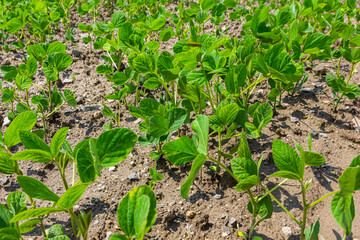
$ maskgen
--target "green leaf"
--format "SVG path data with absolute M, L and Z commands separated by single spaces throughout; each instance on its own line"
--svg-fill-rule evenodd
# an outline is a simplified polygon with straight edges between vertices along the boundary
M 333 39 L 329 36 L 321 33 L 314 33 L 307 38 L 304 44 L 304 47 L 303 52 L 306 54 L 315 54 L 319 53 L 321 49 L 325 49 L 329 48 L 332 44 L 333 43 Z
M 66 191 L 60 198 L 57 202 L 57 205 L 61 208 L 67 209 L 71 209 L 78 201 L 84 193 L 86 189 L 88 186 L 88 184 L 86 184 L 82 183 L 82 184 L 75 185 L 70 188 L 69 187 Z
M 167 119 L 157 115 L 150 117 L 150 126 L 148 134 L 155 137 L 160 137 L 165 134 L 169 131 L 169 120 L 167 120 Z
M 12 227 L 8 227 L 0 229 L 0 240 L 17 240 L 21 239 L 16 229 Z
M 335 219 L 341 227 L 345 230 L 345 231 L 347 237 L 351 232 L 352 226 L 352 222 L 355 216 L 355 207 L 353 199 L 353 197 L 351 194 L 347 194 L 337 193 L 333 198 L 331 204 L 331 211 Z
M 61 225 L 59 224 L 55 224 L 51 226 L 49 230 L 48 235 L 49 238 L 53 238 L 57 236 L 65 235 L 65 231 Z
M 50 144 L 50 151 L 52 156 L 56 157 L 60 150 L 65 140 L 69 129 L 66 127 L 58 130 L 54 135 Z
M 358 34 L 356 35 L 350 39 L 349 43 L 350 47 L 360 47 L 360 34 Z
M 110 65 L 99 65 L 98 67 L 97 65 L 96 72 L 99 74 L 112 74 L 113 72 L 113 67 Z
M 197 136 L 197 138 L 198 152 L 206 156 L 208 152 L 208 144 L 209 124 L 209 120 L 207 116 L 203 115 L 197 115 L 195 120 L 193 121 L 192 125 L 192 129 L 196 132 Z
M 245 128 L 246 132 L 249 136 L 253 138 L 257 138 L 261 136 L 262 135 L 261 130 L 260 130 L 253 124 L 249 122 L 246 122 L 245 124 Z
M 247 141 L 245 133 L 243 132 L 241 135 L 240 143 L 239 144 L 237 153 L 239 158 L 243 158 L 252 159 L 252 157 L 251 152 L 248 145 L 248 141 Z
M 221 46 L 224 45 L 228 42 L 228 38 L 224 38 L 226 37 L 222 38 L 221 38 L 213 42 L 211 45 L 206 51 L 205 55 L 207 55 L 212 52 L 212 51 L 217 49 Z
M 181 186 L 180 193 L 181 191 L 181 196 L 185 199 L 187 199 L 189 192 L 191 186 L 197 174 L 205 162 L 207 158 L 206 156 L 202 154 L 198 154 L 196 158 L 194 159 L 189 175 L 185 181 Z
M 55 202 L 59 200 L 59 197 L 41 182 L 37 179 L 26 176 L 17 176 L 17 179 L 20 186 L 24 192 L 28 195 L 33 198 L 38 199 L 46 200 Z
M 306 230 L 305 233 L 305 239 L 308 240 L 316 240 L 320 239 L 318 237 L 320 230 L 320 224 L 319 219 L 318 217 L 315 223 L 316 224 L 311 224 L 311 227 Z
M 132 61 L 129 61 L 129 58 L 133 57 L 130 54 L 128 58 L 129 63 L 131 62 L 130 66 L 131 65 L 132 65 L 135 71 L 145 74 L 145 73 L 152 72 L 154 67 L 153 64 L 152 60 L 150 56 L 144 53 L 132 53 L 136 55 L 135 58 L 132 59 Z
M 1 67 L 1 72 L 3 75 L 3 80 L 12 82 L 16 77 L 18 73 L 16 67 L 8 65 L 4 65 L 2 66 Z
M 4 135 L 4 142 L 5 144 L 8 148 L 13 146 L 19 143 L 20 142 L 19 131 L 22 130 L 28 131 L 32 129 L 36 123 L 37 121 L 37 117 L 35 113 L 28 111 L 20 114 L 13 120 L 7 129 Z
M 44 208 L 30 209 L 22 212 L 13 217 L 10 221 L 10 223 L 12 223 L 24 220 L 41 216 L 46 215 L 52 213 L 65 211 L 64 209 L 52 207 L 48 207 Z
M 58 53 L 52 53 L 49 57 L 53 63 L 57 71 L 63 71 L 67 68 L 72 64 L 73 60 L 71 56 L 65 53 L 60 53 L 56 52 Z
M 77 106 L 77 103 L 75 98 L 74 95 L 73 91 L 69 90 L 70 89 L 65 89 L 64 92 L 64 96 L 65 100 L 70 106 L 75 107 Z
M 159 40 L 165 42 L 172 38 L 175 34 L 172 28 L 172 27 L 169 26 L 169 27 L 162 31 L 161 32 L 159 35 Z
M 48 46 L 47 50 L 47 54 L 49 55 L 53 53 L 65 53 L 66 51 L 66 45 L 63 43 L 57 41 L 52 43 Z
M 277 177 L 293 179 L 295 180 L 299 180 L 299 175 L 290 171 L 283 170 L 279 170 L 281 171 L 278 171 L 268 176 L 269 177 Z
M 84 149 L 80 149 L 77 153 L 77 158 L 76 156 L 77 164 L 77 169 L 80 179 L 82 183 L 89 183 L 93 182 L 96 178 L 97 177 L 94 162 L 95 164 L 93 157 L 91 153 Z
M 350 167 L 355 167 L 360 166 L 360 155 L 354 158 L 349 166 Z
M 133 188 L 121 201 L 117 210 L 117 214 L 119 225 L 122 231 L 130 238 L 135 238 L 148 232 L 155 221 L 157 212 L 156 207 L 156 199 L 155 195 L 150 187 L 146 185 L 143 185 L 138 187 Z M 147 200 L 144 200 L 143 196 L 147 196 Z M 145 206 L 141 205 L 145 202 Z M 137 217 L 141 217 L 138 220 Z
M 204 11 L 210 10 L 218 1 L 214 0 L 202 0 L 200 1 L 199 1 L 201 9 Z
M 42 62 L 46 56 L 47 54 L 45 50 L 42 46 L 38 44 L 33 44 L 35 45 L 29 45 L 31 46 L 27 47 L 27 53 L 35 58 L 37 61 Z
M 120 234 L 114 234 L 116 235 L 112 235 L 109 239 L 110 240 L 127 240 L 129 239 L 125 236 Z
M 184 109 L 178 108 L 174 108 L 176 109 L 172 109 L 166 113 L 165 117 L 169 120 L 169 131 L 171 132 L 176 130 L 180 128 L 180 127 L 184 122 L 187 116 L 186 112 Z
M 339 178 L 339 182 L 340 188 L 343 193 L 351 194 L 355 192 L 356 190 L 360 190 L 360 167 L 348 167 L 342 174 Z
M 32 84 L 32 79 L 30 77 L 22 75 L 17 75 L 15 81 L 16 86 L 20 89 L 18 90 L 25 90 L 29 88 Z
M 145 117 L 149 118 L 154 115 L 156 114 L 154 113 L 158 110 L 160 103 L 153 98 L 146 98 L 142 100 L 139 105 L 141 110 L 141 112 Z
M 26 201 L 27 197 L 26 196 L 23 192 L 19 191 L 15 191 L 15 192 L 10 193 L 7 198 L 7 205 L 10 211 L 12 212 L 13 216 L 14 216 L 19 213 L 24 211 L 27 209 L 26 205 Z
M 137 135 L 132 131 L 128 129 L 124 128 L 118 128 L 102 133 L 98 138 L 96 146 L 97 152 L 98 157 L 102 167 L 105 168 L 113 166 L 117 164 L 127 158 L 130 153 L 135 145 L 137 141 Z
M 320 166 L 325 163 L 325 159 L 321 154 L 313 152 L 308 151 L 304 151 L 303 154 L 304 154 L 305 164 L 310 166 L 315 167 Z
M 352 37 L 355 32 L 355 28 L 351 25 L 341 22 L 336 22 L 332 24 L 332 27 L 330 36 L 336 40 L 340 38 L 347 40 L 351 37 Z
M 260 104 L 255 111 L 253 116 L 253 120 L 254 124 L 259 130 L 265 127 L 270 121 L 273 115 L 273 113 L 271 105 L 267 102 Z
M 153 22 L 152 20 L 151 26 L 151 30 L 153 31 L 157 31 L 161 29 L 165 24 L 166 23 L 166 19 L 164 16 L 163 18 L 159 18 L 154 20 Z
M 53 156 L 48 152 L 42 150 L 36 149 L 28 149 L 30 150 L 25 150 L 17 153 L 12 156 L 11 159 L 12 160 L 28 160 L 38 162 L 47 163 L 52 161 L 53 160 Z
M 18 164 L 15 160 L 11 159 L 11 155 L 7 153 L 1 152 L 0 153 L 0 172 L 4 174 L 13 174 L 17 172 L 18 170 Z
M 50 149 L 48 145 L 40 138 L 35 134 L 31 132 L 20 130 L 19 133 L 20 138 L 22 143 L 26 148 L 27 149 L 36 149 L 45 151 L 50 153 Z
M 261 201 L 257 202 L 255 206 L 255 212 L 261 217 L 261 221 L 271 218 L 273 211 L 273 204 L 271 199 L 267 194 L 267 196 L 261 199 Z M 252 214 L 253 212 L 253 207 L 251 203 L 251 201 L 249 201 L 248 206 L 247 206 L 250 213 Z M 260 195 L 256 197 L 259 198 L 263 196 L 264 195 Z
M 275 139 L 273 142 L 272 148 L 273 152 L 273 158 L 276 165 L 280 171 L 290 172 L 294 175 L 291 179 L 299 180 L 303 179 L 304 173 L 304 164 L 300 159 L 298 155 L 295 150 L 285 143 L 279 140 Z
M 235 119 L 240 109 L 240 108 L 236 103 L 232 103 L 221 107 L 219 106 L 216 111 L 216 114 L 218 118 L 223 126 L 227 126 L 231 124 Z
M 234 174 L 237 178 L 239 180 L 243 180 L 253 175 L 257 176 L 257 166 L 255 162 L 250 158 L 238 157 L 240 158 L 233 158 L 231 161 L 231 167 Z
M 169 142 L 164 145 L 162 150 L 167 159 L 173 164 L 179 166 L 191 161 L 195 158 L 198 154 L 196 147 L 193 141 L 187 136 L 184 136 L 179 139 L 171 142 Z
M 4 205 L 0 204 L 0 228 L 10 227 L 9 226 L 11 225 L 9 224 L 11 217 L 11 213 Z
M 23 24 L 19 18 L 13 18 L 7 22 L 6 27 L 7 31 L 11 34 L 15 34 L 20 30 L 23 28 Z
M 226 88 L 230 93 L 235 94 L 239 94 L 240 92 L 240 88 L 245 86 L 246 82 L 247 73 L 246 70 L 246 66 L 243 64 L 238 65 L 238 66 L 231 68 L 225 78 L 225 84 Z
M 21 224 L 20 223 L 19 229 L 21 234 L 24 234 L 29 232 L 36 228 L 37 225 L 39 224 L 41 220 L 39 219 L 31 219 L 27 221 L 26 221 Z
M 112 14 L 111 18 L 111 22 L 115 28 L 119 28 L 125 23 L 126 19 L 125 13 L 122 11 L 120 10 Z
M 34 75 L 37 71 L 37 63 L 36 59 L 32 56 L 31 56 L 27 59 L 26 66 L 28 73 L 29 77 L 30 76 Z
M 148 216 L 150 208 L 150 199 L 147 195 L 142 195 L 136 202 L 135 210 L 134 215 L 134 219 L 136 219 L 134 225 L 136 235 L 136 239 L 143 240 L 146 232 L 145 232 L 147 221 Z
M 252 175 L 242 180 L 235 186 L 235 190 L 238 191 L 243 191 L 251 189 L 254 186 L 260 182 L 258 176 L 254 175 Z

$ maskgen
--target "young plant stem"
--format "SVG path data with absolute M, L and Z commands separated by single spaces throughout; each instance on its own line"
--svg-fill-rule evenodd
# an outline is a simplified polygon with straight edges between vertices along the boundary
M 66 102 L 64 101 L 62 104 L 54 109 L 47 115 L 46 116 L 45 118 L 48 118 L 49 117 L 62 107 L 64 105 L 65 105 Z
M 307 217 L 307 212 L 309 208 L 309 207 L 306 201 L 306 189 L 303 183 L 301 183 L 301 188 L 303 203 L 303 218 L 302 222 L 301 231 L 300 240 L 304 240 L 305 234 L 306 223 Z
M 271 193 L 287 181 L 288 179 L 287 178 L 284 180 L 269 191 L 269 193 Z M 261 197 L 258 199 L 258 203 L 259 202 L 264 198 L 270 194 L 267 193 L 265 194 Z
M 252 207 L 252 217 L 251 226 L 248 236 L 248 240 L 251 240 L 252 238 L 253 233 L 256 225 L 256 203 L 257 203 L 250 189 L 248 189 L 247 192 L 249 195 Z
M 308 205 L 308 208 L 310 208 L 322 201 L 331 196 L 339 192 L 340 191 L 335 191 L 331 192 L 317 200 Z
M 353 62 L 352 64 L 350 73 L 346 82 L 346 87 L 348 87 L 349 82 L 354 72 L 354 68 L 355 64 Z M 338 106 L 339 106 L 340 101 L 343 97 L 346 92 L 343 92 L 337 100 L 335 104 L 335 108 L 334 110 L 336 111 Z
M 212 97 L 213 94 L 212 93 L 211 89 L 209 85 L 209 82 L 207 80 L 207 76 L 205 70 L 203 66 L 203 62 L 201 62 L 201 67 L 205 81 L 208 94 L 209 94 L 209 98 L 212 109 L 215 114 L 215 108 L 213 104 Z
M 288 214 L 300 227 L 302 226 L 301 222 L 294 217 L 283 205 L 283 204 L 280 203 L 265 186 L 260 183 L 260 185 L 273 200 L 287 213 L 288 213 Z
M 40 221 L 41 230 L 44 237 L 45 239 L 47 236 L 43 222 L 43 218 L 39 217 L 38 218 Z
M 209 156 L 206 157 L 211 161 L 212 161 L 216 163 L 226 171 L 231 175 L 229 176 L 232 176 L 238 183 L 239 181 L 239 179 L 232 173 L 230 169 L 226 167 L 226 166 L 217 160 L 213 158 L 212 158 Z
M 138 74 L 138 76 L 136 84 L 136 89 L 135 104 L 133 105 L 137 106 L 139 101 L 139 93 L 138 93 L 140 78 L 140 74 Z
M 117 125 L 118 129 L 120 127 L 121 117 L 121 103 L 119 100 L 118 105 L 118 116 L 116 120 Z
M 49 80 L 47 80 L 48 91 L 49 97 L 49 108 L 51 113 L 53 110 L 51 95 L 52 91 L 51 93 L 51 81 Z

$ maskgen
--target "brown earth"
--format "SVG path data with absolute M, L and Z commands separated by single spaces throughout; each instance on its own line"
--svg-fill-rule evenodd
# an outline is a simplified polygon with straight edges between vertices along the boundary
M 306 178 L 312 178 L 313 182 L 308 194 L 308 202 L 313 201 L 330 192 L 338 189 L 338 178 L 354 157 L 360 154 L 360 130 L 359 126 L 360 112 L 360 100 L 344 100 L 336 114 L 330 105 L 334 103 L 331 90 L 326 84 L 324 73 L 334 71 L 330 62 L 323 62 L 318 64 L 314 70 L 309 70 L 309 79 L 301 91 L 297 92 L 292 96 L 285 93 L 282 107 L 263 131 L 263 136 L 258 139 L 249 139 L 250 148 L 256 161 L 265 156 L 261 169 L 265 176 L 277 171 L 271 156 L 271 147 L 273 139 L 279 139 L 293 146 L 293 139 L 303 146 L 307 146 L 307 135 L 313 133 L 313 150 L 325 156 L 327 163 L 318 168 L 306 168 Z M 211 165 L 209 161 L 204 165 L 202 181 L 197 179 L 191 189 L 188 200 L 180 197 L 180 187 L 189 172 L 191 165 L 180 167 L 172 166 L 166 159 L 160 159 L 157 165 L 158 171 L 166 177 L 153 188 L 157 198 L 157 219 L 150 232 L 146 235 L 146 239 L 239 239 L 236 232 L 249 230 L 251 215 L 247 209 L 249 198 L 245 192 L 234 191 L 235 182 L 223 171 L 217 177 L 207 167 Z M 104 61 L 100 58 L 102 52 L 93 50 L 82 42 L 83 33 L 77 30 L 73 44 L 67 44 L 69 53 L 75 61 L 62 75 L 58 85 L 60 89 L 68 88 L 73 90 L 78 103 L 76 108 L 66 107 L 62 109 L 57 117 L 50 125 L 52 135 L 62 127 L 69 127 L 70 131 L 67 139 L 72 146 L 85 138 L 98 136 L 104 131 L 102 126 L 111 119 L 101 115 L 101 103 L 106 101 L 103 95 L 112 93 L 111 83 L 102 75 L 98 75 L 94 69 Z M 74 208 L 77 212 L 81 210 L 94 211 L 89 233 L 90 239 L 107 239 L 111 234 L 120 233 L 116 217 L 117 206 L 124 195 L 135 186 L 145 184 L 151 179 L 148 169 L 153 167 L 155 160 L 150 160 L 149 155 L 154 149 L 150 147 L 142 147 L 137 144 L 128 158 L 111 170 L 105 169 L 97 180 L 89 186 L 84 196 Z M 274 213 L 272 218 L 264 221 L 256 230 L 256 235 L 268 239 L 299 239 L 300 230 L 294 221 L 274 202 Z M 341 239 L 343 231 L 332 216 L 330 210 L 331 197 L 310 210 L 308 216 L 308 228 L 319 216 L 321 226 L 320 239 Z M 60 196 L 64 190 L 56 165 L 45 164 L 23 161 L 19 164 L 25 175 L 37 178 Z M 297 182 L 290 180 L 273 192 L 275 196 L 281 201 L 294 216 L 301 219 L 301 196 L 300 187 Z M 0 202 L 4 204 L 9 193 L 20 189 L 15 176 L 0 175 Z M 63 214 L 52 214 L 46 221 L 46 229 L 56 223 L 63 225 L 71 237 L 70 216 Z M 131 116 L 123 106 L 121 127 L 126 127 L 140 135 L 137 125 L 142 121 Z M 21 62 L 21 52 L 12 51 L 7 54 L 2 51 L 0 57 L 0 65 L 12 64 L 18 66 Z M 251 102 L 264 102 L 269 91 L 269 84 L 262 84 L 254 92 Z M 358 209 L 353 224 L 353 232 L 348 239 L 360 238 L 360 213 Z M 74 28 L 80 22 L 91 23 L 91 18 L 80 16 L 74 11 L 72 15 Z M 230 36 L 239 36 L 239 26 L 235 23 L 227 21 Z M 41 239 L 40 227 L 25 235 L 25 239 Z M 271 188 L 282 179 L 264 177 L 263 183 Z M 216 157 L 217 135 L 209 141 L 212 156 Z M 233 139 L 223 143 L 225 149 L 231 149 L 240 139 Z M 45 87 L 43 75 L 37 73 L 35 83 Z M 170 51 L 175 39 L 161 45 L 161 49 Z M 135 172 L 140 179 L 134 182 L 126 177 Z M 360 197 L 358 193 L 354 195 L 355 206 L 360 206 Z M 359 72 L 352 79 L 353 83 L 360 85 Z M 349 65 L 344 65 L 341 72 L 347 76 L 349 72 Z M 192 135 L 191 128 L 183 126 L 182 130 L 188 135 Z M 187 215 L 187 211 L 195 211 L 195 217 L 191 219 Z M 48 202 L 38 201 L 38 206 L 51 206 Z M 72 164 L 68 170 L 68 181 L 71 182 Z M 71 79 L 74 73 L 74 78 L 72 83 L 61 83 L 65 79 Z M 60 32 L 54 40 L 64 41 Z M 21 145 L 11 149 L 15 152 L 22 149 Z M 133 104 L 135 97 L 129 96 L 128 101 Z M 256 189 L 255 194 L 263 194 L 262 189 Z M 110 14 L 104 14 L 103 19 L 108 21 Z M 300 121 L 292 122 L 290 117 L 296 117 Z M 283 232 L 291 228 L 291 234 L 287 235 Z M 2 109 L 2 116 L 6 117 L 6 111 Z M 226 165 L 230 165 L 229 160 L 223 160 Z M 36 128 L 42 128 L 39 121 Z M 211 24 L 207 24 L 210 32 Z M 7 128 L 3 126 L 2 133 Z

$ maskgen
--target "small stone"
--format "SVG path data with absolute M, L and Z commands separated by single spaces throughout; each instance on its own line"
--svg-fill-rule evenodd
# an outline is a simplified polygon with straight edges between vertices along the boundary
M 73 50 L 72 53 L 75 57 L 81 57 L 82 54 L 83 53 L 77 50 Z
M 3 126 L 4 127 L 5 126 L 9 126 L 11 122 L 8 117 L 5 117 L 3 121 L 2 127 Z
M 196 216 L 196 212 L 194 211 L 187 211 L 186 213 L 186 217 L 190 219 L 192 219 Z
M 323 133 L 319 133 L 320 136 L 324 138 L 328 138 L 327 134 Z
M 236 227 L 237 222 L 236 218 L 232 217 L 229 222 L 228 225 L 228 227 L 234 227 L 232 228 Z
M 317 132 L 313 132 L 312 131 L 311 136 L 314 137 L 318 136 L 319 133 Z
M 221 194 L 217 194 L 213 196 L 215 199 L 220 199 L 221 198 Z
M 222 237 L 226 237 L 226 236 L 230 235 L 230 231 L 226 231 L 228 232 L 223 232 L 222 235 Z
M 285 235 L 291 235 L 292 233 L 291 227 L 284 227 L 283 226 L 282 231 Z
M 73 209 L 76 210 L 80 208 L 80 206 L 76 204 L 76 205 L 73 206 Z
M 306 93 L 315 93 L 314 89 L 308 88 L 304 88 L 300 90 L 301 92 Z
M 113 232 L 109 231 L 106 233 L 106 240 L 108 240 L 113 234 Z
M 290 117 L 290 121 L 294 123 L 298 122 L 301 120 L 299 118 L 295 117 Z
M 133 173 L 127 177 L 129 180 L 135 181 L 139 180 L 139 178 L 137 174 L 135 173 Z
M 95 226 L 99 223 L 98 219 L 97 221 L 96 219 L 93 223 Z
M 109 166 L 109 171 L 115 171 L 116 167 L 114 166 L 110 167 Z
M 132 167 L 136 166 L 136 163 L 133 161 L 131 161 L 130 164 Z
M 73 83 L 73 79 L 69 78 L 65 78 L 67 79 L 63 79 L 62 83 L 64 84 Z
M 77 105 L 78 104 L 84 104 L 84 98 L 83 97 L 80 97 L 76 98 Z
M 86 111 L 84 112 L 89 111 L 94 111 L 99 109 L 103 106 L 99 105 L 90 105 L 86 106 L 82 106 L 83 111 Z
M 93 116 L 94 116 L 95 119 L 100 119 L 102 117 L 102 113 L 100 111 L 96 111 L 98 112 L 95 112 Z
M 221 217 L 221 219 L 227 219 L 228 217 L 228 215 L 227 214 L 223 214 Z

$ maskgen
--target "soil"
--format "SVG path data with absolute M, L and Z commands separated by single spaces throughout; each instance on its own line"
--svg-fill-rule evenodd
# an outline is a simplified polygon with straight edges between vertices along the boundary
M 271 148 L 273 139 L 279 139 L 293 146 L 293 140 L 306 147 L 308 134 L 313 134 L 313 150 L 325 156 L 327 162 L 319 168 L 307 167 L 305 177 L 313 179 L 308 195 L 308 203 L 338 188 L 338 178 L 354 158 L 360 154 L 360 99 L 350 100 L 345 98 L 337 113 L 333 111 L 334 100 L 330 89 L 325 83 L 325 73 L 334 71 L 331 62 L 315 62 L 316 68 L 308 69 L 309 79 L 302 88 L 293 95 L 285 93 L 282 104 L 260 138 L 248 140 L 255 162 L 265 155 L 261 170 L 264 176 L 272 173 L 277 170 L 272 159 Z M 238 239 L 237 231 L 248 231 L 250 224 L 251 216 L 247 209 L 249 198 L 246 192 L 238 192 L 234 190 L 235 183 L 228 174 L 223 171 L 217 176 L 207 167 L 211 165 L 208 161 L 203 168 L 202 179 L 197 178 L 190 191 L 189 199 L 183 199 L 180 194 L 180 187 L 189 172 L 191 164 L 181 167 L 172 166 L 166 159 L 160 159 L 157 163 L 158 171 L 166 176 L 154 188 L 157 198 L 157 220 L 145 239 Z M 72 44 L 67 44 L 67 53 L 73 57 L 74 62 L 62 75 L 58 85 L 59 89 L 72 89 L 79 105 L 75 108 L 67 106 L 61 109 L 56 118 L 50 122 L 51 136 L 62 127 L 70 127 L 67 139 L 73 147 L 81 140 L 91 137 L 97 137 L 104 131 L 102 126 L 111 119 L 102 115 L 102 103 L 107 103 L 109 107 L 116 108 L 114 103 L 105 102 L 104 95 L 112 93 L 112 84 L 102 75 L 97 75 L 95 68 L 104 62 L 100 57 L 104 52 L 93 50 L 80 39 L 87 35 L 76 29 L 75 40 Z M 89 239 L 108 239 L 110 235 L 121 232 L 117 224 L 116 211 L 119 203 L 123 196 L 134 187 L 147 183 L 151 178 L 148 170 L 154 166 L 155 160 L 150 159 L 149 154 L 155 150 L 151 147 L 143 147 L 137 144 L 128 158 L 113 169 L 104 169 L 101 176 L 89 186 L 83 197 L 73 209 L 77 212 L 83 210 L 87 212 L 91 210 L 93 215 L 89 233 Z M 274 213 L 272 218 L 264 221 L 256 229 L 255 235 L 268 239 L 299 239 L 300 231 L 295 222 L 274 202 Z M 341 239 L 343 232 L 331 214 L 330 207 L 331 197 L 312 208 L 308 214 L 308 227 L 320 217 L 320 239 Z M 21 161 L 20 166 L 24 174 L 38 179 L 60 196 L 64 190 L 56 165 Z M 273 193 L 295 217 L 300 219 L 302 211 L 300 186 L 297 182 L 289 180 Z M 7 194 L 20 189 L 15 176 L 0 175 L 0 202 L 5 205 Z M 71 223 L 67 214 L 52 214 L 45 222 L 46 229 L 57 223 L 66 228 L 67 233 L 71 236 Z M 140 120 L 131 116 L 123 106 L 121 127 L 126 127 L 140 135 L 138 128 Z M 2 51 L 0 57 L 0 65 L 20 65 L 22 52 L 12 51 L 7 54 Z M 267 83 L 263 83 L 256 89 L 250 103 L 266 101 L 270 88 Z M 358 209 L 353 224 L 353 231 L 349 239 L 360 239 L 360 213 Z M 80 22 L 90 24 L 92 19 L 88 17 L 81 17 L 74 11 L 72 15 L 73 28 Z M 240 26 L 234 22 L 226 21 L 230 36 L 238 36 Z M 24 235 L 24 239 L 41 239 L 40 227 Z M 283 179 L 264 177 L 263 182 L 269 189 Z M 209 141 L 212 156 L 216 157 L 217 135 Z M 162 44 L 160 50 L 172 51 L 171 47 L 175 42 L 174 39 Z M 222 143 L 227 151 L 238 142 L 238 138 Z M 44 76 L 38 73 L 35 82 L 44 87 Z M 351 81 L 360 86 L 359 68 Z M 360 207 L 360 196 L 357 192 L 354 196 L 355 205 Z M 187 135 L 192 136 L 189 126 L 183 126 L 182 131 Z M 343 65 L 342 72 L 346 77 L 350 70 L 348 65 Z M 135 172 L 140 180 L 130 180 L 126 177 Z M 111 14 L 105 11 L 101 16 L 107 22 Z M 50 202 L 38 201 L 37 206 L 50 206 Z M 53 39 L 65 42 L 61 32 Z M 68 168 L 68 181 L 71 182 L 72 164 Z M 260 188 L 254 189 L 255 195 L 264 193 Z M 13 147 L 13 152 L 23 149 L 21 145 Z M 134 104 L 134 96 L 130 96 L 127 100 Z M 66 79 L 73 79 L 71 83 L 62 83 Z M 231 161 L 223 159 L 224 163 L 229 166 Z M 207 32 L 214 30 L 209 23 Z M 172 9 L 177 5 L 173 2 L 169 7 Z M 7 112 L 2 110 L 2 117 L 6 116 Z M 42 128 L 39 121 L 36 128 Z M 2 133 L 7 129 L 3 126 Z M 293 117 L 298 118 L 295 122 Z

